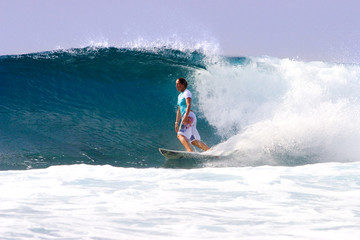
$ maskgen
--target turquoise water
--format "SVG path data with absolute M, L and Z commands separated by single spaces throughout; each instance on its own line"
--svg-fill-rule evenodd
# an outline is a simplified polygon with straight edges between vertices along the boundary
M 110 164 L 115 166 L 138 167 L 160 167 L 164 160 L 157 151 L 157 147 L 180 148 L 179 144 L 173 129 L 177 92 L 174 83 L 179 76 L 190 78 L 196 69 L 206 69 L 204 61 L 205 55 L 195 51 L 184 52 L 168 49 L 159 49 L 150 51 L 109 48 L 84 48 L 61 51 L 38 53 L 16 56 L 1 56 L 0 61 L 1 90 L 0 97 L 1 124 L 0 129 L 1 133 L 0 144 L 1 152 L 0 169 L 21 169 L 47 167 L 52 165 L 81 163 L 94 164 Z M 212 145 L 220 141 L 215 132 L 205 119 L 199 118 L 199 128 L 204 138 Z

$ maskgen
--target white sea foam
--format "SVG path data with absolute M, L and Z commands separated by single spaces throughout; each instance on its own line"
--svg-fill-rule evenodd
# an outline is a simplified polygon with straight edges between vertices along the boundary
M 84 47 L 90 47 L 94 48 L 111 47 L 122 48 L 140 50 L 149 50 L 162 49 L 164 48 L 182 51 L 198 51 L 208 55 L 214 55 L 219 54 L 220 50 L 219 45 L 216 40 L 208 36 L 201 39 L 188 38 L 184 39 L 176 34 L 174 34 L 167 37 L 158 38 L 154 39 L 150 39 L 140 36 L 136 38 L 130 40 L 122 39 L 115 41 L 111 41 L 107 39 L 101 38 L 97 40 L 89 40 L 81 45 Z
M 0 171 L 0 235 L 2 239 L 164 239 L 311 239 L 322 240 L 357 239 L 360 234 L 360 178 L 360 162 L 355 163 L 332 163 L 318 164 L 296 167 L 273 167 L 269 166 L 236 168 L 208 168 L 188 170 L 158 169 L 132 169 L 101 166 L 75 165 L 71 166 L 54 166 L 47 169 L 19 171 Z
M 292 158 L 307 158 L 307 162 L 332 161 L 359 161 L 360 149 L 357 145 L 360 140 L 360 103 L 359 99 L 360 91 L 360 67 L 356 65 L 347 65 L 318 62 L 303 62 L 286 59 L 264 58 L 252 58 L 245 64 L 230 64 L 223 62 L 209 65 L 207 70 L 199 70 L 195 77 L 200 109 L 203 115 L 226 141 L 215 147 L 214 151 L 220 154 L 237 153 L 237 159 L 242 156 L 249 161 L 271 164 L 287 164 L 278 158 L 285 155 L 284 161 L 288 161 Z

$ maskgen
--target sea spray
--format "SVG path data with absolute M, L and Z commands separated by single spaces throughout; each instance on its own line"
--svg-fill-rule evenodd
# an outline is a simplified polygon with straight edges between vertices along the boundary
M 356 65 L 348 65 L 317 62 L 303 62 L 286 59 L 265 58 L 251 58 L 246 64 L 228 64 L 225 59 L 222 63 L 209 66 L 206 70 L 199 70 L 196 76 L 196 87 L 200 101 L 200 108 L 206 119 L 217 129 L 217 133 L 227 140 L 214 148 L 215 153 L 231 156 L 232 161 L 227 166 L 268 164 L 293 165 L 317 162 L 336 161 L 357 161 L 360 151 L 357 145 L 360 139 L 360 103 L 358 97 L 360 93 L 360 67 Z

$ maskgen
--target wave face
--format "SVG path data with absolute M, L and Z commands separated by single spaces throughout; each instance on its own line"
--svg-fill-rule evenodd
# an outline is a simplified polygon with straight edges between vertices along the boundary
M 180 147 L 173 128 L 175 116 L 177 93 L 174 81 L 180 76 L 189 78 L 197 68 L 205 68 L 204 61 L 205 55 L 196 51 L 183 51 L 168 49 L 136 50 L 113 48 L 84 48 L 64 51 L 47 52 L 16 56 L 4 56 L 0 58 L 1 91 L 0 96 L 1 106 L 0 169 L 16 169 L 46 167 L 51 165 L 80 163 L 95 164 L 109 164 L 117 166 L 150 167 L 161 166 L 163 159 L 156 148 L 163 146 L 174 148 Z M 213 134 L 211 128 L 203 121 L 204 136 Z
M 182 149 L 173 128 L 176 110 L 177 93 L 174 81 L 179 77 L 186 77 L 194 94 L 193 105 L 199 119 L 198 129 L 204 141 L 213 148 L 212 152 L 221 156 L 218 161 L 207 162 L 201 166 L 243 166 L 268 164 L 273 165 L 300 165 L 310 163 L 335 161 L 346 162 L 359 160 L 360 122 L 360 68 L 356 65 L 333 64 L 321 62 L 305 62 L 267 57 L 257 58 L 223 57 L 192 50 L 177 50 L 169 48 L 139 49 L 99 47 L 0 57 L 0 113 L 0 169 L 18 169 L 39 168 L 57 165 L 82 163 L 91 164 L 108 164 L 125 167 L 161 167 L 165 159 L 157 151 L 158 147 Z

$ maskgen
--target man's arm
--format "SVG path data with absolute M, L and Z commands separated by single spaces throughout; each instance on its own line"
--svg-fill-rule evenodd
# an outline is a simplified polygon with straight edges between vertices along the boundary
M 183 118 L 183 123 L 186 124 L 188 123 L 188 116 L 191 110 L 191 98 L 186 98 L 186 102 L 187 106 L 186 112 Z
M 175 126 L 175 131 L 178 132 L 179 120 L 180 122 L 181 114 L 179 106 L 178 108 L 176 117 Z

